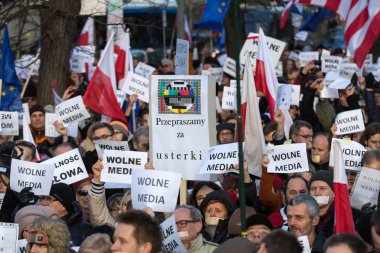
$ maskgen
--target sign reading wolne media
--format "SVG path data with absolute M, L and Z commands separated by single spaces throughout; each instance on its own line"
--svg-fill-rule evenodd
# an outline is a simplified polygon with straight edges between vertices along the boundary
M 81 96 L 77 96 L 75 97 L 63 102 L 56 106 L 56 112 L 57 120 L 61 121 L 66 125 L 72 123 L 78 122 L 85 119 L 89 118 L 90 116 L 84 104 Z
M 150 95 L 150 117 L 149 124 L 150 144 L 151 142 L 150 154 L 155 170 L 161 170 L 182 173 L 182 177 L 187 180 L 209 180 L 209 175 L 205 174 L 199 176 L 198 172 L 207 153 L 208 148 L 216 144 L 215 113 L 215 78 L 208 76 L 151 76 Z
M 268 147 L 268 154 L 270 157 L 270 162 L 268 165 L 268 173 L 293 173 L 300 172 L 309 171 L 309 167 L 307 158 L 306 147 L 306 143 L 298 143 L 296 144 L 287 144 Z

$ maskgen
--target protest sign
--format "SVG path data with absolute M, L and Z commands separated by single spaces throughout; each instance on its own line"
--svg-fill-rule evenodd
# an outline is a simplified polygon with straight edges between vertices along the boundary
M 160 224 L 162 236 L 163 240 L 161 249 L 163 253 L 186 253 L 188 252 L 182 243 L 178 233 L 174 215 L 173 215 L 167 219 L 162 223 Z
M 282 77 L 283 75 L 283 68 L 282 61 L 279 61 L 275 67 L 275 72 L 277 77 Z
M 147 206 L 153 209 L 153 211 L 164 212 L 174 212 L 177 201 L 179 191 L 179 187 L 181 180 L 181 174 L 177 173 L 152 170 L 138 169 L 136 170 L 132 170 L 132 182 L 131 186 L 132 196 L 132 204 L 134 209 L 142 209 Z
M 153 165 L 156 170 L 161 170 L 177 172 L 181 172 L 183 177 L 188 180 L 209 180 L 209 175 L 205 174 L 201 175 L 198 173 L 203 161 L 209 147 L 216 144 L 215 113 L 215 78 L 208 76 L 151 76 L 151 97 L 149 105 L 150 119 L 149 118 L 150 149 Z M 193 138 L 197 139 L 196 143 Z
M 132 72 L 133 71 L 129 71 L 127 75 L 126 80 L 122 88 L 122 90 L 128 94 L 128 95 L 137 94 L 139 99 L 147 103 L 149 103 L 149 80 Z
M 23 124 L 23 117 L 25 117 L 27 124 L 30 124 L 30 118 L 29 105 L 27 103 L 23 103 L 22 106 L 22 112 L 19 112 L 19 125 L 22 126 Z
M 258 34 L 256 33 L 249 33 L 239 55 L 240 63 L 241 64 L 245 65 L 245 61 L 247 53 L 249 56 L 251 65 L 255 68 L 257 56 L 256 56 L 258 48 Z M 286 43 L 282 41 L 266 36 L 266 38 L 268 49 L 269 56 L 272 68 L 276 66 L 285 47 Z
M 95 147 L 99 158 L 103 158 L 103 152 L 106 150 L 128 151 L 130 150 L 129 147 L 128 141 L 114 141 L 96 140 L 98 141 L 94 141 Z
M 292 95 L 292 85 L 289 85 L 283 84 L 278 87 L 277 97 L 276 100 L 276 104 L 275 108 L 277 109 L 279 108 L 287 110 L 290 108 L 291 101 Z
M 2 205 L 3 204 L 5 193 L 0 193 L 0 210 Z
M 268 147 L 268 154 L 270 158 L 270 162 L 268 165 L 268 173 L 295 173 L 300 172 L 309 171 L 309 167 L 306 150 L 306 143 L 297 143 L 295 144 L 287 144 Z
M 88 177 L 87 171 L 80 154 L 77 148 L 72 150 L 71 150 L 60 155 L 56 156 L 41 163 L 42 164 L 50 164 L 54 165 L 55 170 L 54 175 L 54 179 L 53 184 L 60 183 L 71 184 L 86 178 Z
M 351 206 L 356 209 L 360 210 L 364 204 L 371 203 L 372 206 L 378 204 L 378 198 L 380 186 L 380 171 L 373 169 L 363 167 L 357 176 L 356 180 L 353 186 L 351 191 L 350 198 Z
M 17 253 L 26 253 L 26 248 L 28 241 L 25 239 L 20 239 L 22 240 L 18 240 L 18 249 Z
M 101 173 L 101 182 L 124 183 L 131 184 L 132 171 L 136 169 L 144 169 L 144 166 L 147 162 L 147 152 L 122 151 L 110 150 L 105 150 L 103 154 L 103 169 Z
M 189 65 L 189 41 L 181 39 L 177 39 L 176 47 L 175 66 L 175 74 L 178 75 L 188 75 L 189 68 L 188 63 Z
M 237 88 L 237 84 L 236 80 L 230 80 L 230 87 L 232 87 L 236 89 Z M 240 89 L 242 89 L 243 83 L 242 79 L 240 82 Z
M 324 73 L 331 71 L 338 71 L 340 70 L 340 66 L 342 59 L 342 57 L 334 56 L 324 56 L 322 59 L 322 72 L 326 72 Z
M 337 79 L 338 79 L 339 75 L 339 72 L 327 72 L 324 79 L 324 83 L 326 87 L 330 87 L 331 84 Z
M 364 154 L 367 150 L 364 147 L 364 146 L 357 142 L 353 141 L 349 139 L 343 139 L 332 138 L 331 147 L 333 147 L 334 143 L 334 142 L 338 141 L 340 144 L 343 155 L 344 167 L 349 170 L 359 171 L 362 165 L 361 162 L 362 158 Z M 330 152 L 330 156 L 329 165 L 330 166 L 334 167 L 334 150 L 335 149 L 331 148 Z
M 136 67 L 135 70 L 135 72 L 136 74 L 145 78 L 147 78 L 154 72 L 155 68 L 142 62 L 139 62 Z
M 322 54 L 321 58 L 324 58 L 326 56 L 330 56 L 330 51 L 325 49 L 322 49 Z
M 222 174 L 232 172 L 237 172 L 239 171 L 234 169 L 234 165 L 239 164 L 238 157 L 238 144 L 236 142 L 228 144 L 220 145 L 209 147 L 208 154 L 205 159 L 200 170 L 199 174 L 207 174 L 205 173 L 214 174 Z
M 289 59 L 293 60 L 294 61 L 298 61 L 300 58 L 299 54 L 293 51 L 292 50 L 289 54 Z
M 0 135 L 7 135 L 18 136 L 19 134 L 19 125 L 18 112 L 12 112 L 4 111 L 0 111 Z
M 295 37 L 295 40 L 303 41 L 307 41 L 306 40 L 308 36 L 308 32 L 306 31 L 300 31 L 296 33 L 294 39 Z
M 311 61 L 315 60 L 319 60 L 319 55 L 318 51 L 312 51 L 308 52 L 300 52 L 300 54 L 299 54 L 301 66 L 305 66 L 306 65 Z
M 224 63 L 223 68 L 223 72 L 224 72 L 234 78 L 236 78 L 236 64 L 235 60 L 229 57 L 227 57 L 226 61 Z
M 225 86 L 223 89 L 222 105 L 222 109 L 229 110 L 236 110 L 236 88 Z
M 369 53 L 368 55 L 367 53 L 365 60 L 363 64 L 364 68 L 366 68 L 366 66 L 373 64 L 373 54 Z
M 297 238 L 298 241 L 303 249 L 302 253 L 311 253 L 311 250 L 309 241 L 307 235 L 303 235 L 305 236 L 301 236 Z
M 339 76 L 339 77 L 332 82 L 328 87 L 330 88 L 337 89 L 345 89 L 351 84 L 351 80 L 350 79 L 346 79 Z
M 291 105 L 295 105 L 299 106 L 300 98 L 300 85 L 292 85 L 291 101 L 290 102 Z
M 125 91 L 117 90 L 116 91 L 116 97 L 119 104 L 122 109 L 124 102 L 126 98 L 126 93 Z
M 9 253 L 13 253 L 17 252 L 18 248 L 18 238 L 19 224 L 13 223 L 0 223 L 0 252 Z
M 77 96 L 75 97 L 70 99 L 63 102 L 56 106 L 56 119 L 64 123 L 65 125 L 81 121 L 82 120 L 89 118 L 90 116 L 84 104 L 81 96 Z
M 54 165 L 52 164 L 35 163 L 14 159 L 13 158 L 11 164 L 10 187 L 11 189 L 19 193 L 23 188 L 28 187 L 32 187 L 31 193 L 32 191 L 36 195 L 49 195 L 51 186 L 54 178 Z
M 45 116 L 45 136 L 50 137 L 58 137 L 60 134 L 56 131 L 54 126 L 53 124 L 56 120 L 56 114 L 54 113 L 47 113 L 46 111 Z M 68 136 L 72 136 L 72 137 L 76 138 L 78 134 L 78 122 L 74 122 L 76 123 L 71 123 L 67 125 L 67 132 Z
M 356 109 L 358 110 L 351 110 L 344 112 L 340 113 L 336 116 L 335 121 L 337 128 L 336 134 L 338 135 L 342 135 L 359 132 L 364 131 L 365 128 L 364 123 L 363 117 L 361 109 Z
M 320 94 L 320 98 L 339 98 L 339 93 L 337 89 L 327 87 L 326 85 L 321 91 Z
M 86 68 L 84 60 L 78 56 L 71 56 L 70 60 L 69 61 L 70 69 L 72 72 L 79 73 L 84 73 L 86 72 Z
M 354 63 L 345 63 L 343 64 L 342 62 L 341 67 L 341 71 L 344 71 L 350 73 L 352 77 L 353 72 L 354 74 L 355 72 L 358 76 L 362 76 L 362 70 L 358 68 L 358 66 Z M 349 78 L 351 78 L 350 76 Z

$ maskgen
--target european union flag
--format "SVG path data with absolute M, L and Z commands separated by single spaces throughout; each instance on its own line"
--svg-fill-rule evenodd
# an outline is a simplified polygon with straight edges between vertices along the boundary
M 322 21 L 326 18 L 335 14 L 336 13 L 332 11 L 327 9 L 322 8 L 318 8 L 316 12 L 314 12 L 307 17 L 299 30 L 304 31 L 316 32 L 319 24 Z
M 202 17 L 201 21 L 195 24 L 195 26 L 203 28 L 214 31 L 222 32 L 223 28 L 223 22 L 230 5 L 230 0 L 208 0 L 206 3 L 204 11 L 202 15 Z
M 3 41 L 1 50 L 0 69 L 0 78 L 2 81 L 2 87 L 0 99 L 1 99 L 0 107 L 0 111 L 22 111 L 22 103 L 20 93 L 21 95 L 22 86 L 17 76 L 15 69 L 14 60 L 11 49 L 9 38 L 7 25 L 5 25 L 3 37 Z

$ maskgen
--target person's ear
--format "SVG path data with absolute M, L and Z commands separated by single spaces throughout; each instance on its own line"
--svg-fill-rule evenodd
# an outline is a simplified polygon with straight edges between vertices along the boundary
M 258 251 L 256 252 L 259 253 L 267 253 L 267 251 L 265 243 L 261 243 Z
M 312 219 L 312 223 L 313 227 L 316 227 L 319 223 L 320 217 L 321 216 L 317 215 Z
M 152 250 L 152 244 L 149 242 L 147 242 L 143 244 L 140 249 L 141 249 L 140 252 L 141 253 L 150 253 Z
M 203 226 L 202 221 L 199 221 L 195 222 L 195 229 L 197 233 L 200 233 L 202 230 Z

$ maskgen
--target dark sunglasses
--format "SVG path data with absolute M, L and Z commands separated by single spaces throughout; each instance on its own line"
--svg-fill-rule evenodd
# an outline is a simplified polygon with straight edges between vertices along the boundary
M 77 194 L 80 196 L 87 196 L 88 195 L 88 191 L 86 190 L 81 190 L 77 191 Z

